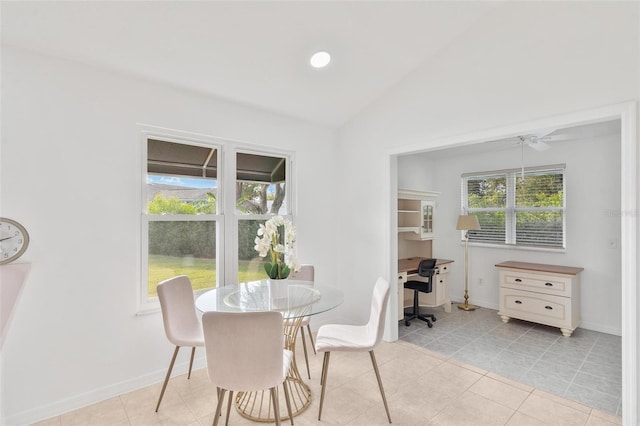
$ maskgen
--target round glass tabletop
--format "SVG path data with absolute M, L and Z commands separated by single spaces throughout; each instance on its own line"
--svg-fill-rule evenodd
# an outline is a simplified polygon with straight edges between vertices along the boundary
M 275 311 L 282 312 L 286 319 L 318 314 L 339 306 L 343 301 L 343 292 L 335 288 L 312 282 L 285 279 L 287 280 L 266 280 L 254 281 L 221 287 L 207 291 L 198 297 L 195 302 L 197 309 L 203 312 L 213 311 L 226 312 Z

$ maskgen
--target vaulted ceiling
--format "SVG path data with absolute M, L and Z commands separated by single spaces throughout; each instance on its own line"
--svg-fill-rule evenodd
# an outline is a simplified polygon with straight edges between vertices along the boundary
M 431 60 L 458 37 L 501 4 L 497 2 L 479 1 L 187 1 L 77 1 L 7 2 L 0 2 L 2 44 L 26 49 L 117 71 L 214 96 L 335 128 L 340 127 L 389 90 L 415 69 Z M 309 67 L 309 55 L 320 49 L 329 51 L 334 59 L 324 70 Z

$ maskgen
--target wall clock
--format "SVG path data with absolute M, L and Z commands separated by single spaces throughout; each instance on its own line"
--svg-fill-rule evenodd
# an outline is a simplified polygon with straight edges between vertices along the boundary
M 29 242 L 29 236 L 27 230 L 19 223 L 11 219 L 0 217 L 0 265 L 12 262 L 19 258 L 27 249 Z

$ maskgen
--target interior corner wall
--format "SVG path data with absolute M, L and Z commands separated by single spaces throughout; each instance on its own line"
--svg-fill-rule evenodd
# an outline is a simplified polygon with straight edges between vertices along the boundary
M 335 158 L 335 133 L 330 129 L 159 84 L 2 46 L 2 130 L 0 180 L 2 216 L 14 218 L 26 226 L 32 239 L 28 250 L 18 262 L 31 262 L 31 271 L 15 310 L 1 354 L 1 424 L 16 425 L 32 423 L 163 379 L 173 350 L 164 333 L 160 313 L 136 316 L 136 302 L 140 284 L 140 252 L 142 184 L 142 138 L 139 123 L 295 152 L 296 207 L 299 216 L 297 246 L 300 261 L 316 264 L 317 278 L 333 282 L 338 278 L 333 255 L 334 240 L 321 223 L 331 226 L 336 214 L 334 206 L 323 201 L 331 198 L 337 181 L 325 171 Z M 186 369 L 189 351 L 183 351 L 176 363 L 178 373 Z M 197 351 L 197 365 L 203 366 L 203 351 Z
M 495 8 L 491 17 L 477 22 L 475 26 L 420 67 L 339 131 L 339 156 L 343 165 L 342 188 L 342 203 L 352 205 L 345 209 L 340 247 L 341 253 L 340 275 L 352 279 L 355 294 L 364 295 L 377 275 L 390 277 L 388 230 L 389 176 L 390 153 L 408 152 L 419 146 L 425 150 L 446 139 L 473 133 L 640 99 L 639 3 L 635 2 L 507 2 Z M 358 207 L 349 202 L 355 193 L 360 202 Z M 452 273 L 460 278 L 464 274 L 459 270 Z

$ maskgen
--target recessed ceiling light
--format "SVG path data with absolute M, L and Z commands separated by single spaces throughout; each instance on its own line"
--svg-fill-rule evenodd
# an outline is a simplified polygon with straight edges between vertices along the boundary
M 328 65 L 331 59 L 331 57 L 329 53 L 325 51 L 319 51 L 312 55 L 310 59 L 310 63 L 312 67 L 317 68 L 322 68 Z

